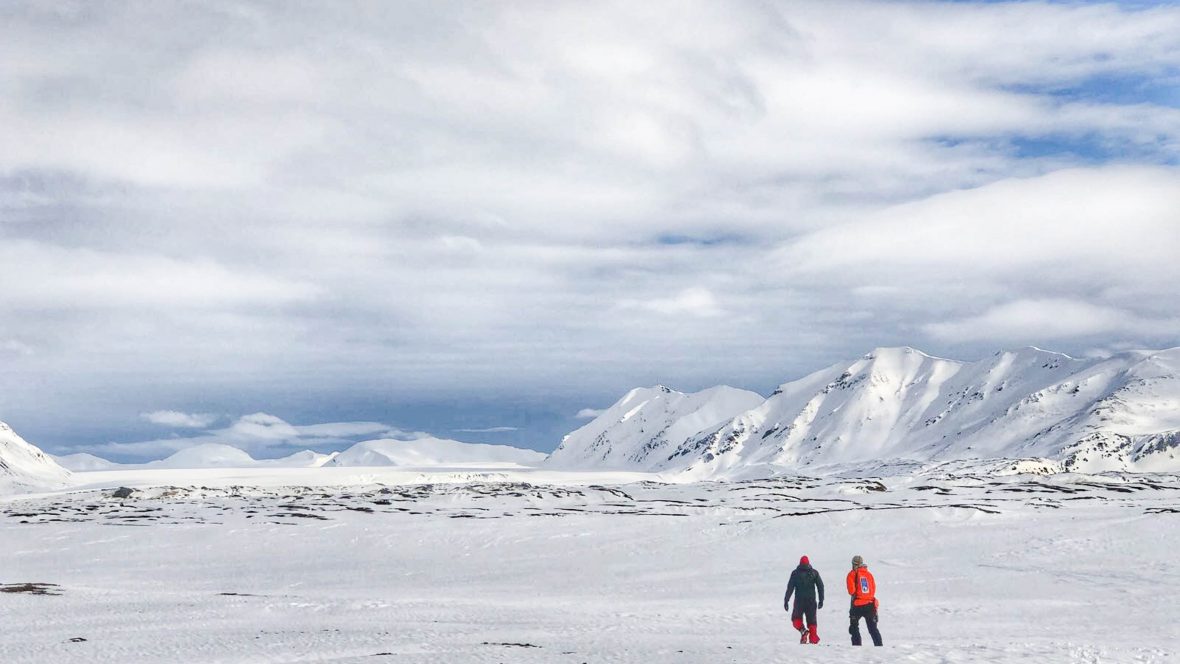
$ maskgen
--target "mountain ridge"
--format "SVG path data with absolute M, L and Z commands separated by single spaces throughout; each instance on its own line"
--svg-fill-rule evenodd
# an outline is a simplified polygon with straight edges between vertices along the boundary
M 409 440 L 381 439 L 360 442 L 341 452 L 323 465 L 328 467 L 389 466 L 420 467 L 483 464 L 501 464 L 515 466 L 528 466 L 539 462 L 546 457 L 543 453 L 509 446 L 478 443 L 470 443 L 430 437 Z
M 657 440 L 651 445 L 665 453 L 630 468 L 684 474 L 702 479 L 790 472 L 815 472 L 822 468 L 889 461 L 938 462 L 967 459 L 1046 459 L 1068 471 L 1099 472 L 1106 470 L 1180 470 L 1180 348 L 1151 351 L 1127 351 L 1104 358 L 1077 358 L 1031 346 L 1001 351 L 973 363 L 936 357 L 910 347 L 879 347 L 850 362 L 840 362 L 783 384 L 759 404 L 676 441 Z M 620 406 L 635 394 L 634 390 L 581 430 L 601 432 L 592 443 L 596 449 L 611 449 Z M 587 441 L 567 436 L 557 451 L 566 459 L 582 459 L 581 468 L 626 469 L 615 463 L 594 463 L 594 456 L 570 447 Z M 632 436 L 621 442 L 631 448 L 648 444 Z
M 635 388 L 595 419 L 564 437 L 562 442 L 546 460 L 545 465 L 551 468 L 574 468 L 589 464 L 606 469 L 652 469 L 672 445 L 704 428 L 714 425 L 764 400 L 756 393 L 727 386 L 717 386 L 693 393 L 678 392 L 662 385 L 648 388 Z
M 38 448 L 23 439 L 6 423 L 0 421 L 0 490 L 30 490 L 64 485 L 71 473 Z

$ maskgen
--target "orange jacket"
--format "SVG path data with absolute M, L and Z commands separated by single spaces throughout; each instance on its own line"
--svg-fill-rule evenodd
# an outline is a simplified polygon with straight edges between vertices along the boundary
M 846 578 L 847 591 L 852 597 L 853 606 L 862 606 L 876 603 L 875 593 L 876 589 L 874 577 L 867 568 L 862 566 L 849 572 Z

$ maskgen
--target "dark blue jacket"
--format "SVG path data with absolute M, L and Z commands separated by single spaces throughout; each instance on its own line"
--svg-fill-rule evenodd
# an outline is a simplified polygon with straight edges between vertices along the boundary
M 815 604 L 818 590 L 818 601 L 821 605 L 824 600 L 824 586 L 819 572 L 809 565 L 800 564 L 791 574 L 784 599 L 784 608 L 788 607 L 792 594 L 795 594 L 796 602 L 804 605 Z

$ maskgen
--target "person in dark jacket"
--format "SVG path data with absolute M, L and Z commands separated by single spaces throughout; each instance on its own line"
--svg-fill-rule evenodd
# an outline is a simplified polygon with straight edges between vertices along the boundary
M 798 567 L 791 573 L 784 600 L 784 611 L 790 611 L 790 601 L 793 593 L 795 597 L 795 607 L 791 615 L 793 627 L 800 632 L 801 637 L 800 642 L 815 644 L 819 643 L 816 614 L 818 609 L 822 609 L 824 602 L 824 585 L 819 573 L 811 566 L 807 556 L 802 556 Z M 806 629 L 803 623 L 806 616 Z

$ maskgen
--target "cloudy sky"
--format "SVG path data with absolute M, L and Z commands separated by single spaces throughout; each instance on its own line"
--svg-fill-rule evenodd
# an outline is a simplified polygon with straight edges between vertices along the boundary
M 685 391 L 725 383 L 768 393 L 778 383 L 882 345 L 910 345 L 951 358 L 976 359 L 1001 348 L 1031 344 L 1076 354 L 1180 345 L 1180 10 L 1175 3 L 810 2 L 3 2 L 0 11 L 0 418 L 49 451 L 150 458 L 196 442 L 227 439 L 263 457 L 306 444 L 326 448 L 359 438 L 413 431 L 550 450 L 588 409 L 605 407 L 632 386 L 662 383 Z

